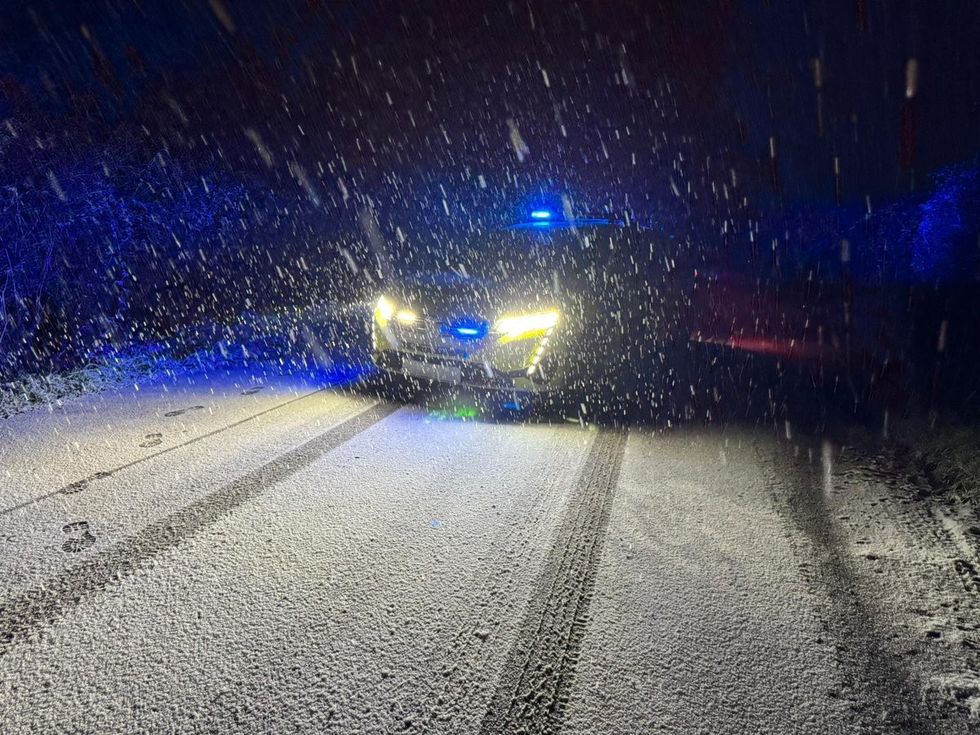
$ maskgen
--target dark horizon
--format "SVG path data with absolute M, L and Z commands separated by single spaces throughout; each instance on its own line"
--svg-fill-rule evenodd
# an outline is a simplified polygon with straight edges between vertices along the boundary
M 204 153 L 211 164 L 263 175 L 278 187 L 291 179 L 287 162 L 364 169 L 358 189 L 375 198 L 393 194 L 382 179 L 387 172 L 418 187 L 499 162 L 534 178 L 589 176 L 581 168 L 598 168 L 619 187 L 640 176 L 632 201 L 649 194 L 651 207 L 671 208 L 669 172 L 680 154 L 695 158 L 681 175 L 704 196 L 704 178 L 734 167 L 741 191 L 762 209 L 812 203 L 885 202 L 930 186 L 929 177 L 943 167 L 972 160 L 980 133 L 975 90 L 980 63 L 970 41 L 980 29 L 980 13 L 974 3 L 950 3 L 923 11 L 912 2 L 881 4 L 863 0 L 844 0 L 823 8 L 719 1 L 694 9 L 686 3 L 623 4 L 610 13 L 602 3 L 535 3 L 523 8 L 489 3 L 480 13 L 464 3 L 398 3 L 354 2 L 339 10 L 319 2 L 209 3 L 16 3 L 0 13 L 0 27 L 11 40 L 4 58 L 6 118 L 36 105 L 52 132 L 94 137 L 94 156 L 111 135 L 129 136 L 150 155 L 162 147 L 192 159 Z M 508 120 L 513 120 L 530 151 L 522 163 L 512 154 Z M 246 130 L 255 131 L 276 163 L 270 171 Z M 337 184 L 314 171 L 331 196 Z M 639 115 L 657 123 L 644 130 Z

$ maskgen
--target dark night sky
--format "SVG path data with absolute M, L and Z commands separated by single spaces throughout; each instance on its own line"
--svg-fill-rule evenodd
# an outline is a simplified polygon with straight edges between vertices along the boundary
M 289 182 L 288 160 L 298 161 L 306 171 L 328 166 L 375 197 L 392 195 L 391 177 L 423 182 L 430 188 L 473 175 L 562 181 L 567 188 L 618 189 L 655 202 L 671 198 L 671 186 L 707 191 L 736 172 L 741 192 L 762 203 L 834 203 L 834 157 L 839 159 L 841 194 L 845 200 L 889 199 L 924 183 L 930 170 L 976 156 L 979 137 L 980 7 L 974 2 L 927 3 L 844 0 L 829 2 L 565 2 L 260 2 L 133 0 L 97 3 L 36 0 L 7 4 L 0 17 L 5 44 L 0 61 L 9 82 L 28 89 L 52 127 L 80 125 L 70 113 L 84 108 L 88 134 L 97 141 L 125 129 L 141 130 L 149 151 L 161 145 L 194 158 L 205 154 L 232 168 L 263 171 L 261 158 L 243 131 L 256 129 L 276 161 L 272 179 Z M 531 154 L 518 165 L 507 120 L 514 120 Z M 906 100 L 906 63 L 913 57 L 919 67 L 916 94 Z M 775 168 L 770 161 L 770 138 L 778 154 Z M 814 82 L 818 63 L 822 88 Z

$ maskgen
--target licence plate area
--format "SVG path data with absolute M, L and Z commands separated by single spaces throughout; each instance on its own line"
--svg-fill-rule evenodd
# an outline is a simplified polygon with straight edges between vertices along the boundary
M 475 344 L 461 342 L 452 336 L 442 333 L 437 325 L 429 323 L 414 325 L 410 328 L 400 328 L 397 335 L 405 350 L 444 355 L 466 359 L 469 354 L 479 347 Z
M 460 367 L 449 364 L 430 362 L 405 357 L 402 361 L 402 372 L 408 376 L 453 384 L 458 384 L 462 382 L 462 371 Z

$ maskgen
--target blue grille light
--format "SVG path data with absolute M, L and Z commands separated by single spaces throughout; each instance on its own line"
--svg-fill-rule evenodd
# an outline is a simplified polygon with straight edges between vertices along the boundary
M 478 340 L 483 338 L 489 333 L 489 325 L 486 321 L 470 317 L 465 317 L 443 325 L 442 329 L 444 333 L 462 341 Z
M 553 215 L 551 210 L 541 209 L 531 211 L 531 218 L 538 220 L 544 220 L 551 219 Z

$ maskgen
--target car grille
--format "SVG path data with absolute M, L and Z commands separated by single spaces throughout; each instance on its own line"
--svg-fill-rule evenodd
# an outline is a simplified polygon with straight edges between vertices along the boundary
M 397 351 L 423 359 L 430 357 L 453 361 L 462 364 L 471 363 L 483 369 L 487 367 L 505 374 L 525 372 L 537 341 L 519 341 L 500 345 L 492 334 L 479 338 L 458 338 L 449 331 L 453 326 L 458 326 L 460 322 L 450 321 L 443 322 L 422 318 L 408 324 L 392 320 L 389 324 L 389 335 L 397 341 L 393 346 Z M 466 324 L 479 324 L 479 320 L 468 320 Z
M 441 323 L 427 319 L 420 318 L 411 324 L 395 323 L 394 335 L 399 341 L 405 350 L 460 356 L 478 351 L 482 345 L 483 340 L 465 341 L 460 340 L 444 332 Z

